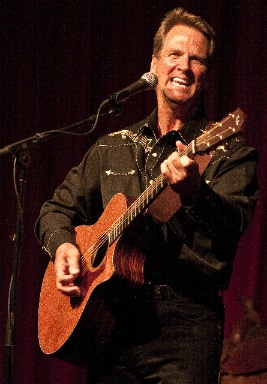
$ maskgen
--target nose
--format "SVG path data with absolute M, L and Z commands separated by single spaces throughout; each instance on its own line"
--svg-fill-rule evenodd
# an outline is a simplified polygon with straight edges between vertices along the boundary
M 190 68 L 190 59 L 188 54 L 184 54 L 180 56 L 178 61 L 177 62 L 177 66 L 180 68 L 178 69 L 187 70 Z

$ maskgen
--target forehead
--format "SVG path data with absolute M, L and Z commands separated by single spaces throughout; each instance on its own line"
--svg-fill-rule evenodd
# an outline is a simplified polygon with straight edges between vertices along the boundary
M 199 54 L 207 56 L 209 48 L 209 42 L 205 35 L 196 29 L 185 25 L 177 25 L 172 27 L 165 37 L 163 45 L 162 50 L 163 51 L 171 49 L 179 49 L 185 50 L 191 53 Z

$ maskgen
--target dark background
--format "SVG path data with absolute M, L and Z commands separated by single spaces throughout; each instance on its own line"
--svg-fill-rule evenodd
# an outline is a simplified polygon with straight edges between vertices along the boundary
M 243 313 L 237 300 L 240 295 L 247 295 L 254 298 L 259 302 L 262 315 L 267 317 L 267 278 L 266 189 L 267 107 L 266 103 L 267 75 L 266 57 L 267 41 L 267 0 L 189 0 L 185 1 L 143 0 L 62 0 L 46 1 L 36 0 L 18 1 L 2 0 L 0 4 L 1 76 L 1 107 L 0 148 L 44 131 L 60 128 L 84 119 L 96 113 L 99 104 L 112 93 L 127 86 L 140 78 L 143 73 L 149 71 L 153 37 L 164 14 L 173 7 L 180 6 L 205 18 L 217 30 L 219 58 L 212 73 L 210 87 L 207 97 L 207 109 L 211 118 L 218 121 L 239 106 L 247 113 L 247 121 L 244 136 L 260 153 L 259 179 L 260 187 L 260 199 L 251 225 L 241 241 L 229 290 L 224 295 L 226 310 L 226 337 L 231 326 Z M 79 163 L 88 148 L 99 135 L 116 130 L 136 121 L 150 112 L 155 103 L 154 92 L 144 92 L 127 99 L 121 116 L 107 120 L 99 125 L 94 133 L 86 137 L 77 137 L 62 135 L 29 148 L 30 160 L 25 187 L 23 239 L 19 261 L 19 272 L 16 289 L 14 352 L 14 384 L 54 384 L 83 383 L 85 379 L 85 370 L 45 355 L 39 349 L 37 335 L 37 320 L 39 293 L 44 272 L 48 261 L 34 237 L 34 226 L 42 203 L 51 196 L 55 188 L 61 183 L 70 167 Z M 0 381 L 3 382 L 5 367 L 5 341 L 9 286 L 12 273 L 14 254 L 13 234 L 16 230 L 17 206 L 15 190 L 13 184 L 13 156 L 7 154 L 0 157 L 1 230 L 0 235 L 0 298 L 1 302 L 0 335 Z

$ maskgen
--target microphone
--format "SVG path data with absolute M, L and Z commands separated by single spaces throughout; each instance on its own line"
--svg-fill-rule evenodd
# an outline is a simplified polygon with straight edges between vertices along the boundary
M 143 74 L 141 78 L 137 81 L 125 88 L 119 91 L 112 94 L 104 103 L 114 104 L 115 103 L 126 100 L 126 99 L 132 95 L 142 91 L 145 90 L 150 90 L 155 88 L 158 82 L 158 78 L 155 74 L 151 72 L 146 72 L 148 73 Z

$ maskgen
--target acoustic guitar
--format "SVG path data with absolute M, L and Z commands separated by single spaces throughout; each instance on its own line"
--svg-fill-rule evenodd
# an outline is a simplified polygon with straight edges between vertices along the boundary
M 142 286 L 144 282 L 144 272 L 146 257 L 145 252 L 139 252 L 140 248 L 133 243 L 128 245 L 124 235 L 129 229 L 137 217 L 157 201 L 168 185 L 161 174 L 153 182 L 135 201 L 122 194 L 116 194 L 109 203 L 98 221 L 93 225 L 82 225 L 75 228 L 76 242 L 80 248 L 81 256 L 80 262 L 82 271 L 79 283 L 81 290 L 81 298 L 71 298 L 64 295 L 56 288 L 54 266 L 52 261 L 48 264 L 43 281 L 40 295 L 38 319 L 38 329 L 39 343 L 42 351 L 47 354 L 53 354 L 66 360 L 71 360 L 69 351 L 78 356 L 77 350 L 82 344 L 87 345 L 92 343 L 93 349 L 96 344 L 103 345 L 107 343 L 114 328 L 114 318 L 101 292 L 109 280 L 116 278 L 126 282 L 130 285 Z M 182 155 L 192 156 L 193 153 L 198 153 L 200 157 L 219 143 L 241 131 L 245 116 L 242 110 L 239 108 L 217 123 L 214 123 L 197 138 L 186 147 Z M 172 214 L 180 207 L 177 201 Z M 138 232 L 142 237 L 142 229 Z

